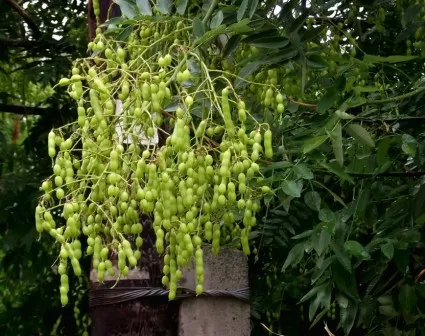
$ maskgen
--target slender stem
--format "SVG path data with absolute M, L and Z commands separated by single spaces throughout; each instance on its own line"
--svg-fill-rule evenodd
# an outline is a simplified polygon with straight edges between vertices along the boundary
M 218 0 L 212 0 L 212 2 L 205 16 L 202 21 L 203 24 L 206 24 L 208 20 L 209 20 L 212 15 L 212 14 L 219 2 Z
M 18 3 L 12 0 L 5 0 L 6 4 L 8 4 L 14 11 L 20 15 L 25 22 L 26 22 L 33 32 L 35 37 L 38 38 L 41 36 L 41 32 L 38 27 L 34 21 L 23 9 Z
M 388 98 L 376 100 L 367 100 L 364 104 L 364 105 L 371 104 L 381 104 L 386 103 L 393 102 L 404 99 L 409 98 L 423 91 L 425 91 L 425 86 L 423 87 L 421 87 L 415 90 L 402 95 Z

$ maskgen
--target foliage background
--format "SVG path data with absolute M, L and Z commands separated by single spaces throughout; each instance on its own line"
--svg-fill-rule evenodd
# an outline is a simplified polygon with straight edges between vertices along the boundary
M 258 72 L 263 71 L 262 80 L 268 80 L 268 70 L 273 69 L 279 72 L 278 85 L 288 98 L 284 117 L 275 118 L 269 108 L 251 104 L 255 116 L 272 124 L 275 142 L 274 162 L 264 162 L 263 174 L 275 193 L 265 201 L 260 224 L 252 239 L 258 253 L 250 259 L 253 296 L 253 335 L 269 334 L 266 328 L 285 335 L 324 334 L 324 322 L 334 334 L 371 335 L 422 335 L 425 304 L 424 248 L 423 239 L 425 218 L 424 155 L 424 102 L 425 10 L 423 0 L 371 1 L 273 1 L 237 0 L 219 2 L 213 14 L 213 20 L 201 29 L 214 37 L 220 24 L 232 25 L 227 46 L 213 44 L 220 50 L 215 59 L 217 67 L 231 69 L 239 75 L 236 86 L 248 87 L 242 78 L 251 80 Z M 0 9 L 6 19 L 0 22 L 1 70 L 0 111 L 12 104 L 42 107 L 44 117 L 27 117 L 25 125 L 30 132 L 14 144 L 10 139 L 13 117 L 3 115 L 1 172 L 0 183 L 0 264 L 0 331 L 7 335 L 10 330 L 35 331 L 44 335 L 61 313 L 50 267 L 57 254 L 48 243 L 35 241 L 32 214 L 39 181 L 47 175 L 48 163 L 45 147 L 46 131 L 74 115 L 65 94 L 59 90 L 51 92 L 51 86 L 70 70 L 70 60 L 85 53 L 85 4 L 69 1 L 65 7 L 62 1 L 50 1 L 44 10 L 33 1 L 21 3 L 41 29 L 41 37 L 27 29 L 22 29 L 22 19 L 3 2 Z M 139 1 L 117 1 L 127 18 L 137 17 Z M 70 311 L 65 311 L 62 332 L 75 329 Z M 32 303 L 41 297 L 51 297 L 36 312 Z M 4 39 L 32 41 L 20 46 L 12 45 Z M 24 323 L 20 317 L 30 313 L 38 317 Z M 128 20 L 116 30 L 117 34 L 133 23 Z M 63 30 L 57 30 L 63 17 L 68 18 Z M 190 14 L 202 16 L 206 13 L 201 9 Z M 198 8 L 208 8 L 209 1 Z

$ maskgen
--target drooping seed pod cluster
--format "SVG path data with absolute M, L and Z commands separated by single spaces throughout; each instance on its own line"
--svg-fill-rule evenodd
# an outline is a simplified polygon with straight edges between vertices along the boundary
M 142 236 L 141 215 L 152 217 L 156 238 L 156 250 L 164 257 L 163 284 L 169 288 L 169 299 L 176 296 L 177 283 L 187 265 L 194 257 L 197 279 L 196 293 L 202 293 L 204 279 L 202 242 L 210 243 L 215 254 L 222 245 L 236 240 L 247 255 L 250 251 L 248 239 L 260 207 L 260 199 L 271 189 L 261 184 L 260 161 L 272 157 L 272 133 L 267 123 L 260 124 L 251 114 L 243 94 L 256 99 L 249 88 L 237 93 L 232 84 L 236 80 L 230 71 L 210 70 L 209 62 L 192 42 L 190 21 L 166 19 L 161 21 L 143 22 L 135 26 L 126 43 L 105 36 L 99 31 L 95 40 L 89 44 L 93 56 L 75 61 L 71 77 L 62 79 L 59 84 L 68 86 L 69 95 L 76 100 L 78 117 L 74 123 L 52 130 L 48 137 L 48 153 L 53 163 L 53 175 L 40 186 L 44 192 L 36 209 L 36 225 L 38 232 L 48 232 L 61 246 L 58 270 L 61 276 L 61 300 L 64 305 L 68 302 L 68 270 L 72 268 L 77 277 L 83 272 L 80 265 L 82 238 L 87 242 L 86 254 L 91 255 L 100 283 L 106 275 L 114 276 L 117 269 L 124 278 L 132 267 L 136 267 L 141 256 Z M 283 113 L 283 96 L 271 86 L 262 86 L 266 105 L 275 107 L 277 113 Z

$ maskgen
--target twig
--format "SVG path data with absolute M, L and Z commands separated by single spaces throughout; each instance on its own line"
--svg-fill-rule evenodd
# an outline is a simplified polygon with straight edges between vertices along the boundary
M 366 101 L 363 105 L 377 104 L 381 104 L 398 101 L 398 100 L 402 100 L 408 98 L 409 98 L 423 91 L 425 91 L 425 86 L 423 87 L 421 87 L 415 90 L 402 95 L 392 97 L 383 99 L 375 100 L 366 100 Z
M 49 112 L 53 110 L 49 108 L 35 107 L 28 106 L 18 105 L 0 104 L 0 112 L 5 112 L 24 115 L 45 115 L 49 113 Z
M 377 177 L 381 176 L 394 177 L 416 177 L 425 176 L 425 172 L 420 171 L 422 172 L 392 172 L 376 173 L 378 174 L 372 173 L 358 173 L 348 172 L 346 173 L 354 177 Z
M 5 0 L 6 4 L 8 4 L 14 11 L 20 15 L 25 22 L 26 22 L 33 32 L 35 37 L 38 38 L 41 36 L 41 32 L 36 24 L 33 20 L 15 1 L 11 0 Z
M 285 335 L 279 334 L 274 332 L 270 329 L 263 323 L 260 323 L 263 327 L 265 329 L 270 333 L 274 335 L 280 336 L 284 336 Z
M 206 24 L 208 20 L 209 20 L 212 15 L 212 14 L 219 2 L 219 0 L 213 0 L 205 16 L 202 21 L 203 24 Z
M 415 280 L 415 281 L 417 284 L 420 280 L 425 274 L 425 269 L 423 269 L 418 275 Z
M 37 45 L 41 45 L 42 43 L 40 40 L 36 41 L 20 39 L 14 39 L 4 38 L 0 38 L 0 46 L 20 47 L 24 47 L 24 48 L 28 47 L 32 47 Z
M 317 104 L 313 104 L 305 103 L 297 101 L 296 101 L 291 97 L 289 97 L 290 102 L 301 106 L 315 108 L 318 106 Z
M 329 336 L 335 336 L 330 330 L 327 325 L 326 322 L 324 328 L 328 335 Z

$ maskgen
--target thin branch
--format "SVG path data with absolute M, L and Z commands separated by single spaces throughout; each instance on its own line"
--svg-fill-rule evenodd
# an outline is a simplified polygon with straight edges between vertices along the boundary
M 16 39 L 0 38 L 0 46 L 19 47 L 28 48 L 26 47 L 31 47 L 42 44 L 42 42 L 38 40 L 33 40 L 35 41 L 30 40 Z
M 398 117 L 380 118 L 355 117 L 356 120 L 360 120 L 363 122 L 371 122 L 369 123 L 376 122 L 383 122 L 398 121 L 421 120 L 425 120 L 425 116 L 402 116 Z
M 357 177 L 378 177 L 382 176 L 389 177 L 418 177 L 425 176 L 425 172 L 420 171 L 422 172 L 392 172 L 376 173 L 378 174 L 372 173 L 361 173 L 347 172 L 350 176 Z
M 211 17 L 213 13 L 219 2 L 219 0 L 213 0 L 211 3 L 210 7 L 209 7 L 207 12 L 205 16 L 202 21 L 203 24 L 206 24 Z
M 423 87 L 421 87 L 415 90 L 402 95 L 392 97 L 383 99 L 375 100 L 367 100 L 363 105 L 377 104 L 381 104 L 386 103 L 393 102 L 404 99 L 409 98 L 424 91 L 425 91 L 425 86 Z
M 48 108 L 34 107 L 20 105 L 0 104 L 0 112 L 12 113 L 16 114 L 25 115 L 43 115 L 50 114 L 48 113 L 52 111 Z
M 290 102 L 301 106 L 315 108 L 319 105 L 316 104 L 312 104 L 296 101 L 291 97 L 289 97 Z
M 35 37 L 38 38 L 41 36 L 41 32 L 36 24 L 33 20 L 15 1 L 11 0 L 5 0 L 6 4 L 7 4 L 16 12 L 17 12 L 28 25 L 33 32 Z

